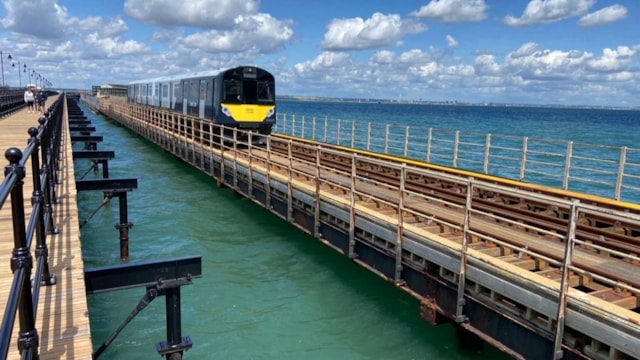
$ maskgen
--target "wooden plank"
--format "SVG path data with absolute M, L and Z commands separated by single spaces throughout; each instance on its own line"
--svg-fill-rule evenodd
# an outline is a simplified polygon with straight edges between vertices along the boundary
M 50 272 L 57 276 L 57 285 L 41 287 L 39 296 L 36 323 L 40 344 L 39 351 L 41 360 L 54 359 L 91 359 L 92 347 L 88 311 L 84 283 L 84 265 L 82 260 L 75 180 L 70 137 L 65 117 L 65 129 L 63 134 L 61 171 L 59 175 L 61 184 L 56 189 L 60 202 L 54 205 L 54 224 L 59 230 L 59 234 L 47 236 Z M 6 203 L 0 210 L 0 310 L 4 310 L 8 296 L 8 288 L 12 281 L 13 275 L 10 270 L 10 260 L 13 247 L 13 235 L 10 203 Z M 23 150 L 29 138 L 27 131 L 29 127 L 37 127 L 40 114 L 29 113 L 24 109 L 0 120 L 0 150 L 4 153 L 8 147 L 16 147 Z M 26 218 L 31 212 L 31 195 L 33 187 L 29 166 L 27 169 L 24 191 Z M 11 347 L 8 359 L 20 359 L 16 341 L 19 326 L 17 319 L 14 326 Z M 55 101 L 58 96 L 53 96 L 48 99 L 49 105 Z

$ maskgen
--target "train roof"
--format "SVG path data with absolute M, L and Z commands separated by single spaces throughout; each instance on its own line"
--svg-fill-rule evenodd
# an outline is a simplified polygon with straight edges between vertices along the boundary
M 183 74 L 169 75 L 151 78 L 136 80 L 128 83 L 129 85 L 141 83 L 162 82 L 168 82 L 185 79 L 210 76 L 215 76 L 227 69 L 218 69 L 216 70 L 211 70 L 198 72 L 194 72 Z
M 193 72 L 184 74 L 170 75 L 151 78 L 137 80 L 128 83 L 128 85 L 143 83 L 168 82 L 176 81 L 179 80 L 195 78 L 211 76 L 215 76 L 223 72 L 241 67 L 249 66 L 250 65 L 241 65 L 234 68 L 230 68 L 211 70 L 204 71 L 198 72 Z M 269 72 L 257 66 L 251 66 L 264 71 Z

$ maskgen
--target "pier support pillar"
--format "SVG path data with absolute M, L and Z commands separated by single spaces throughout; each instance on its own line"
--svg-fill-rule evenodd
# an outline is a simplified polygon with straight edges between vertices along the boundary
M 119 201 L 119 209 L 120 223 L 115 225 L 115 228 L 119 230 L 120 250 L 120 257 L 123 262 L 128 260 L 129 253 L 129 249 L 128 245 L 129 241 L 129 229 L 134 225 L 128 221 L 128 217 L 127 192 L 119 192 L 117 194 Z

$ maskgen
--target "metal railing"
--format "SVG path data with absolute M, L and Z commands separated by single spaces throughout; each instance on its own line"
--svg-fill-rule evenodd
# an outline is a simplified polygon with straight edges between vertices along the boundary
M 17 316 L 19 321 L 19 332 L 17 343 L 22 359 L 38 359 L 39 334 L 35 326 L 40 286 L 56 284 L 56 276 L 49 271 L 48 257 L 47 234 L 57 233 L 53 220 L 53 206 L 57 199 L 55 189 L 60 159 L 61 134 L 65 97 L 63 93 L 48 109 L 44 116 L 39 119 L 39 127 L 30 127 L 27 133 L 31 136 L 25 149 L 10 148 L 5 151 L 5 158 L 10 162 L 5 168 L 5 178 L 0 185 L 0 208 L 6 205 L 9 194 L 12 217 L 14 247 L 11 259 L 11 270 L 14 274 L 0 329 L 0 358 L 5 359 L 9 351 L 14 324 Z M 31 215 L 26 222 L 23 189 L 27 163 L 30 159 L 31 168 L 28 172 L 33 175 L 33 191 L 31 199 Z M 36 257 L 35 270 L 31 253 L 34 236 L 36 241 L 34 252 Z M 32 269 L 35 271 L 33 284 L 31 284 Z
M 451 167 L 568 190 L 576 191 L 640 204 L 640 148 L 607 146 L 569 141 L 562 141 L 448 130 L 432 128 L 351 121 L 337 119 L 299 116 L 279 113 L 274 132 L 349 147 L 424 161 L 439 165 Z
M 3 117 L 26 106 L 26 104 L 24 101 L 24 89 L 14 90 L 5 89 L 0 92 L 0 117 Z
M 639 296 L 639 285 L 624 283 L 604 269 L 591 266 L 588 258 L 595 250 L 607 253 L 621 263 L 630 264 L 640 261 L 637 255 L 624 253 L 589 242 L 575 234 L 580 214 L 588 213 L 598 218 L 612 219 L 639 226 L 640 216 L 625 211 L 600 208 L 578 200 L 571 200 L 485 181 L 468 176 L 458 176 L 400 163 L 366 157 L 359 154 L 324 147 L 320 144 L 297 145 L 316 155 L 314 160 L 293 160 L 293 141 L 286 140 L 288 157 L 272 150 L 271 143 L 274 139 L 266 140 L 266 146 L 254 146 L 254 141 L 265 136 L 232 128 L 234 141 L 223 141 L 224 128 L 201 119 L 127 104 L 111 104 L 107 114 L 118 114 L 119 122 L 170 151 L 180 158 L 213 176 L 216 172 L 213 159 L 219 162 L 219 180 L 242 192 L 240 184 L 242 178 L 248 183 L 244 194 L 251 197 L 254 180 L 270 184 L 279 181 L 286 186 L 279 187 L 272 185 L 264 187 L 266 204 L 272 204 L 271 196 L 280 196 L 286 204 L 286 212 L 277 214 L 294 224 L 294 208 L 302 206 L 294 198 L 294 193 L 310 193 L 314 203 L 314 235 L 320 239 L 321 201 L 327 201 L 327 189 L 342 190 L 345 196 L 331 197 L 328 201 L 350 203 L 347 223 L 349 236 L 348 247 L 344 254 L 358 262 L 355 246 L 357 216 L 363 215 L 363 202 L 379 204 L 385 211 L 385 218 L 397 227 L 396 238 L 359 238 L 396 258 L 395 273 L 390 277 L 360 261 L 360 264 L 396 283 L 404 281 L 401 269 L 405 266 L 423 267 L 418 250 L 424 246 L 430 249 L 447 249 L 441 253 L 456 259 L 452 262 L 442 261 L 442 276 L 458 285 L 455 321 L 466 322 L 464 302 L 467 292 L 472 291 L 480 301 L 490 306 L 494 298 L 504 297 L 517 306 L 500 308 L 505 312 L 544 327 L 541 331 L 552 339 L 554 352 L 550 358 L 560 358 L 567 328 L 609 345 L 620 352 L 636 355 L 640 353 L 637 341 L 630 344 L 616 337 L 610 337 L 599 329 L 611 329 L 606 321 L 596 323 L 588 317 L 625 320 L 610 320 L 620 327 L 619 333 L 637 336 L 637 314 L 622 307 L 609 306 L 599 297 L 571 287 L 568 277 L 576 275 L 597 281 L 600 286 L 618 289 Z M 470 195 L 478 191 L 502 193 L 506 198 L 522 198 L 546 204 L 569 214 L 562 225 L 566 230 L 558 232 L 541 225 L 525 224 L 488 212 Z M 412 191 L 404 182 L 415 174 L 466 185 L 467 201 L 464 205 L 433 197 L 428 193 Z M 559 280 L 551 281 L 542 275 L 533 273 L 471 247 L 471 242 L 503 247 L 517 258 L 538 261 L 559 272 Z M 357 173 L 355 164 L 364 162 L 395 169 L 400 175 L 398 184 L 385 184 Z M 461 235 L 461 241 L 435 235 L 416 238 L 424 232 L 404 220 L 408 215 Z M 338 170 L 319 161 L 326 155 L 330 157 L 351 157 L 351 170 Z M 523 240 L 515 242 L 509 234 L 515 226 L 527 228 Z M 501 280 L 484 276 L 483 271 L 490 273 L 498 269 L 506 277 Z M 549 251 L 546 244 L 538 247 L 527 241 L 533 239 L 555 245 L 553 251 Z M 294 182 L 303 178 L 313 186 L 296 189 Z M 529 289 L 533 277 L 537 280 L 535 289 Z M 426 203 L 438 209 L 432 213 Z M 579 314 L 588 314 L 586 322 Z M 521 290 L 527 288 L 536 296 Z M 523 306 L 532 312 L 522 312 Z M 375 186 L 375 192 L 368 185 Z

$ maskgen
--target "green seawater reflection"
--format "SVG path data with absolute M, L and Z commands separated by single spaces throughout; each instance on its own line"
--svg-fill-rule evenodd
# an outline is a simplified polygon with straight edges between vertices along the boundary
M 111 177 L 138 177 L 138 189 L 129 194 L 129 220 L 135 224 L 130 231 L 130 262 L 194 255 L 202 255 L 203 277 L 182 288 L 182 335 L 191 337 L 194 347 L 185 353 L 185 359 L 506 359 L 506 355 L 487 345 L 480 351 L 463 350 L 458 345 L 453 327 L 446 325 L 431 327 L 419 318 L 419 303 L 410 296 L 248 200 L 234 194 L 231 190 L 217 188 L 214 180 L 185 164 L 129 131 L 85 109 L 85 113 L 97 128 L 96 135 L 103 135 L 105 141 L 97 147 L 102 150 L 115 150 L 116 158 L 109 163 Z M 159 297 L 137 316 L 102 355 L 100 359 L 147 359 L 158 358 L 154 345 L 166 338 L 164 297 Z M 87 267 L 120 264 L 118 233 L 113 225 L 119 221 L 118 203 L 115 199 L 82 228 L 83 258 Z M 143 288 L 88 296 L 94 350 L 98 348 L 132 311 L 145 292 Z M 102 202 L 102 194 L 80 193 L 79 197 L 80 221 L 84 219 Z M 76 162 L 76 174 L 80 177 L 88 168 L 88 162 Z M 97 177 L 91 171 L 84 179 Z

